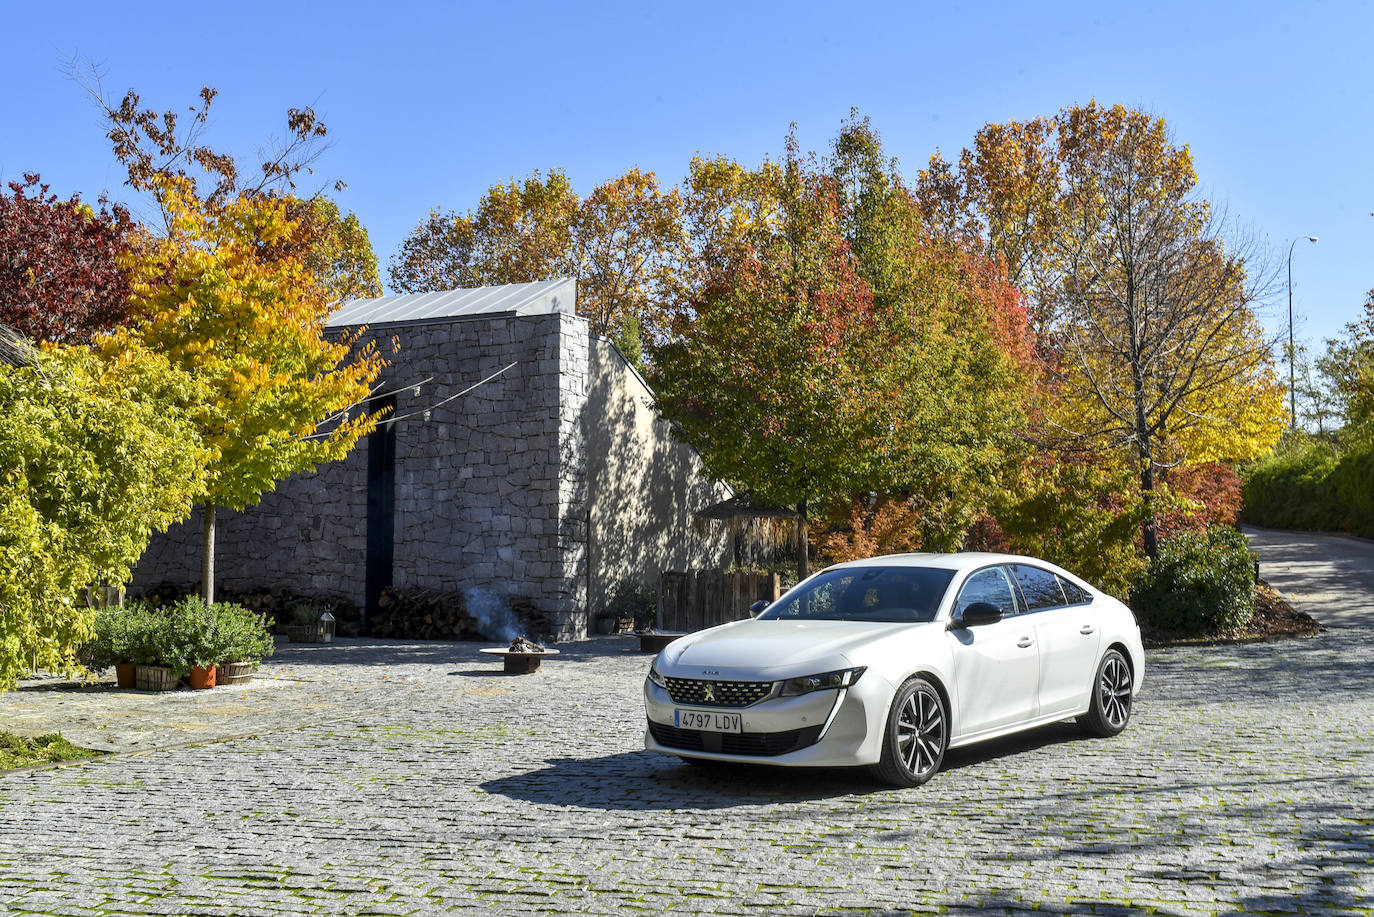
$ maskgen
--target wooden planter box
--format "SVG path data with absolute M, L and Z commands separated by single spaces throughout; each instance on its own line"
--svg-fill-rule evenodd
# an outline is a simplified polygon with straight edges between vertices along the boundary
M 136 689 L 141 690 L 163 692 L 176 689 L 178 685 L 178 679 L 174 676 L 169 668 L 158 666 L 150 666 L 138 665 L 135 673 Z
M 317 624 L 308 624 L 304 625 L 288 625 L 284 627 L 289 643 L 316 643 L 321 642 L 319 639 L 320 629 Z
M 245 683 L 251 680 L 257 668 L 257 662 L 233 662 L 218 665 L 217 683 L 221 685 L 232 685 Z

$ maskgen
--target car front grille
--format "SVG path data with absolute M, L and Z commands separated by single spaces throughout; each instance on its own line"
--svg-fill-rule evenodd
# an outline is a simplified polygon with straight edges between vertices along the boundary
M 772 693 L 774 682 L 720 681 L 666 677 L 668 692 L 673 701 L 680 704 L 703 705 L 721 707 L 744 707 L 755 703 Z
M 803 729 L 769 733 L 719 733 L 677 728 L 650 720 L 647 724 L 653 737 L 660 745 L 685 751 L 695 751 L 754 756 L 778 756 L 815 744 L 819 739 L 822 727 L 816 726 Z

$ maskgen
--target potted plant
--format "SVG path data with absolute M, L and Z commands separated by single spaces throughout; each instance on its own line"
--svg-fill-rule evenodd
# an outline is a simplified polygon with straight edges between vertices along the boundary
M 163 610 L 153 610 L 145 607 L 136 610 L 130 625 L 128 653 L 136 668 L 136 688 L 140 690 L 157 691 L 169 691 L 177 688 L 179 675 L 172 670 L 178 653 L 176 636 L 171 633 L 170 621 Z
M 134 688 L 136 683 L 135 668 L 131 654 L 131 642 L 136 634 L 138 617 L 144 610 L 139 606 L 133 606 L 127 610 L 115 607 L 104 607 L 99 610 L 95 619 L 93 636 L 78 650 L 78 660 L 85 669 L 97 674 L 111 667 L 115 669 L 117 687 L 126 689 Z
M 332 642 L 332 629 L 329 635 L 331 639 L 325 639 L 325 629 L 322 623 L 323 616 L 321 607 L 311 602 L 301 602 L 291 606 L 292 624 L 286 625 L 285 630 L 290 643 L 307 643 Z M 333 620 L 331 615 L 329 621 Z
M 217 683 L 222 684 L 240 684 L 250 680 L 259 660 L 273 653 L 275 646 L 271 633 L 273 623 L 271 619 L 232 603 L 216 603 L 215 610 L 223 640 L 218 664 Z

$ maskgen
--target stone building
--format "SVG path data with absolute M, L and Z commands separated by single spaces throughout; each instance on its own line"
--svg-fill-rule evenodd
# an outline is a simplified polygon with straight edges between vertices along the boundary
M 728 488 L 703 477 L 699 458 L 653 413 L 651 390 L 610 341 L 589 333 L 586 321 L 574 313 L 575 280 L 556 281 L 358 300 L 343 305 L 328 324 L 331 334 L 365 326 L 364 336 L 399 347 L 374 389 L 373 407 L 390 406 L 393 416 L 342 461 L 288 479 L 246 512 L 218 514 L 217 587 L 228 592 L 280 587 L 308 595 L 343 597 L 370 608 L 386 586 L 464 593 L 470 610 L 527 601 L 554 623 L 556 640 L 586 636 L 592 617 L 620 587 L 653 589 L 661 570 L 720 567 L 730 559 L 725 538 L 699 535 L 691 515 L 730 495 Z M 165 582 L 191 585 L 199 579 L 200 513 L 154 540 L 135 572 L 134 590 Z

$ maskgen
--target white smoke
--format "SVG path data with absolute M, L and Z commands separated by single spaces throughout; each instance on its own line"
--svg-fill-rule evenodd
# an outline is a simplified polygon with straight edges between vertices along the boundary
M 503 600 L 488 589 L 472 588 L 464 591 L 467 612 L 477 623 L 480 630 L 487 639 L 506 641 L 520 635 L 519 622 Z

